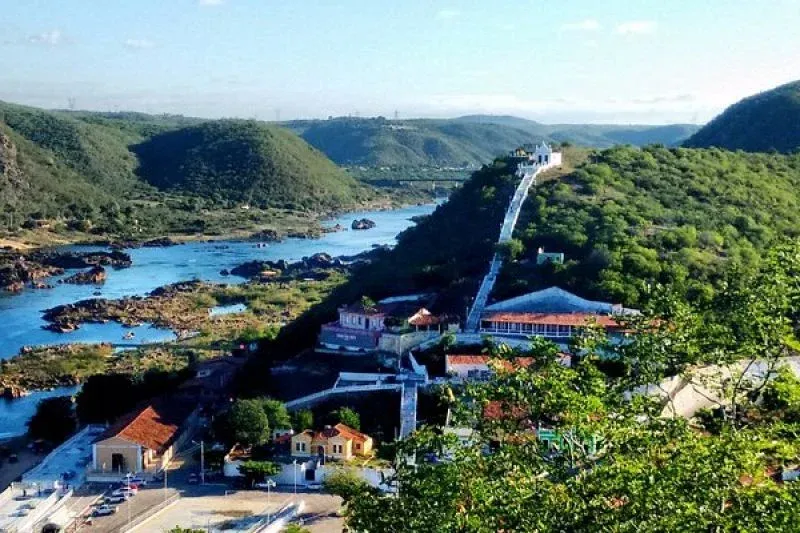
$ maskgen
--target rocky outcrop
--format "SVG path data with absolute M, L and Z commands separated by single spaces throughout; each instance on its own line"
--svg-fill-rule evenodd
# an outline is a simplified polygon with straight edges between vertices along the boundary
M 77 273 L 63 280 L 64 283 L 77 284 L 101 284 L 105 282 L 107 278 L 106 270 L 101 266 L 96 266 L 87 271 Z
M 63 270 L 59 267 L 44 265 L 38 262 L 29 260 L 23 256 L 12 254 L 2 254 L 0 257 L 0 288 L 10 292 L 18 292 L 24 289 L 27 283 L 36 283 L 40 280 L 55 275 L 63 274 Z
M 365 218 L 357 219 L 352 221 L 351 228 L 354 230 L 367 230 L 376 227 L 376 223 L 372 220 Z
M 257 232 L 251 235 L 250 240 L 265 242 L 280 242 L 281 238 L 280 234 L 275 230 L 271 229 L 267 229 L 262 231 Z
M 15 384 L 8 384 L 0 383 L 0 397 L 9 400 L 17 399 L 22 397 L 28 394 L 27 390 L 20 386 Z
M 45 250 L 41 250 L 30 254 L 30 258 L 42 264 L 65 269 L 75 269 L 99 266 L 109 266 L 115 268 L 126 268 L 132 266 L 132 260 L 129 254 L 123 252 L 118 250 L 86 252 L 69 252 Z

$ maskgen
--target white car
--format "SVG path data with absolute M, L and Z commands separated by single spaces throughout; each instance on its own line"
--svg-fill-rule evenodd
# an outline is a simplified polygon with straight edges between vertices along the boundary
M 105 505 L 106 504 L 117 504 L 122 503 L 128 500 L 129 498 L 128 496 L 124 495 L 112 495 L 104 498 Z
M 254 487 L 258 489 L 271 489 L 276 487 L 276 482 L 271 480 L 266 480 L 268 481 L 260 482 L 255 484 Z
M 321 491 L 323 487 L 321 483 L 315 482 L 310 483 L 306 484 L 306 489 L 312 491 Z
M 95 508 L 93 512 L 93 516 L 106 516 L 111 515 L 117 512 L 117 508 L 107 505 L 102 505 Z
M 133 497 L 136 494 L 135 491 L 127 489 L 128 488 L 119 488 L 121 489 L 117 489 L 112 492 L 111 496 L 123 496 L 127 498 Z

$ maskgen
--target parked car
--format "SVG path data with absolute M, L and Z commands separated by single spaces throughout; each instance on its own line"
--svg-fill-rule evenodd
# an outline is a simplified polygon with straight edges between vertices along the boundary
M 265 480 L 267 481 L 256 483 L 255 483 L 254 487 L 258 489 L 271 489 L 276 487 L 276 485 L 275 481 L 269 480 Z
M 129 498 L 125 495 L 118 495 L 116 496 L 112 495 L 110 496 L 106 496 L 104 499 L 104 503 L 107 504 L 119 504 L 125 502 Z
M 114 490 L 111 495 L 112 496 L 124 496 L 128 498 L 135 496 L 135 492 L 126 488 L 119 488 L 121 489 Z
M 316 482 L 306 483 L 306 489 L 312 491 L 321 491 L 323 487 L 321 483 Z
M 135 477 L 130 478 L 130 483 L 133 484 L 137 485 L 137 487 L 142 487 L 147 485 L 147 481 L 143 478 L 138 476 L 133 476 Z
M 128 489 L 135 492 L 138 492 L 139 488 L 138 484 L 133 483 L 121 482 L 119 486 L 119 488 Z
M 111 515 L 117 512 L 117 508 L 112 506 L 106 505 L 102 505 L 95 508 L 93 512 L 93 516 L 106 516 Z

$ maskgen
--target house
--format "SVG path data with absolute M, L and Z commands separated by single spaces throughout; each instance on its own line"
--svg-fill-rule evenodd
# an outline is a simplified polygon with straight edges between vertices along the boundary
M 308 429 L 291 437 L 291 455 L 295 457 L 310 457 L 331 458 L 341 460 L 349 460 L 356 456 L 369 456 L 372 450 L 373 442 L 371 437 L 340 423 L 332 427 L 327 425 L 322 431 L 315 431 Z
M 490 366 L 492 359 L 499 361 L 501 360 L 487 355 L 468 355 L 448 354 L 445 358 L 445 371 L 448 376 L 464 380 L 485 380 L 492 376 L 493 370 Z M 515 363 L 524 367 L 528 366 L 533 362 L 533 358 L 529 357 L 519 357 L 515 359 Z M 563 353 L 559 355 L 559 362 L 563 365 L 569 367 L 571 364 L 571 359 L 569 355 Z M 506 368 L 511 369 L 511 361 L 502 360 L 501 364 Z
M 546 289 L 496 303 L 486 307 L 482 315 L 479 329 L 481 333 L 500 336 L 521 337 L 541 336 L 557 341 L 566 341 L 590 325 L 596 325 L 605 329 L 611 338 L 619 338 L 625 335 L 626 329 L 624 322 L 625 317 L 638 314 L 637 310 L 625 308 L 618 304 L 587 300 L 557 287 Z
M 153 472 L 164 468 L 174 456 L 175 452 L 190 436 L 198 420 L 196 405 L 174 398 L 157 401 L 135 410 L 119 419 L 117 423 L 111 425 L 92 445 L 92 470 L 96 473 L 128 473 Z
M 545 252 L 544 247 L 539 247 L 537 251 L 536 264 L 540 265 L 548 263 L 557 264 L 563 264 L 565 259 L 564 253 L 556 252 Z
M 200 362 L 195 365 L 195 375 L 180 385 L 178 389 L 178 395 L 188 400 L 196 401 L 200 403 L 209 404 L 222 400 L 226 400 L 230 392 L 230 387 L 236 375 L 246 361 L 244 357 L 222 356 Z
M 442 327 L 446 327 L 447 318 L 434 315 L 421 304 L 426 295 L 414 295 L 407 297 L 395 297 L 382 300 L 376 303 L 363 299 L 359 302 L 339 308 L 339 320 L 322 326 L 319 338 L 319 345 L 324 349 L 342 352 L 356 352 L 367 353 L 377 351 L 383 351 L 400 354 L 432 337 L 439 336 Z

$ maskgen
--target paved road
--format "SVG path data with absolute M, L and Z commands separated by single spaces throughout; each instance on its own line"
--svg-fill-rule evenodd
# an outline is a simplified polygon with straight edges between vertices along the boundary
M 109 516 L 93 518 L 91 525 L 86 525 L 80 529 L 80 531 L 104 533 L 114 531 L 123 526 L 140 514 L 160 503 L 166 498 L 178 492 L 175 488 L 168 488 L 165 494 L 163 487 L 150 487 L 144 487 L 130 500 L 117 506 L 117 512 Z

